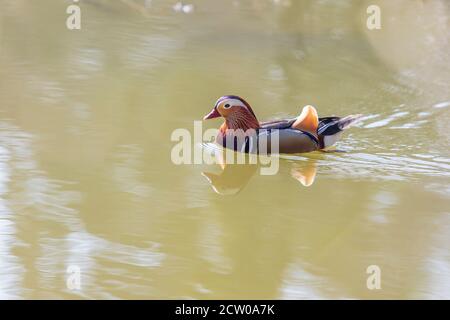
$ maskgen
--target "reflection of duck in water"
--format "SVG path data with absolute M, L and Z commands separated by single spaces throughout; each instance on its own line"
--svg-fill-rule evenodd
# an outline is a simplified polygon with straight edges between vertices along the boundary
M 256 133 L 256 138 L 259 139 L 264 136 L 270 139 L 271 135 L 270 130 L 276 130 L 279 135 L 279 144 L 278 153 L 301 153 L 324 149 L 331 146 L 340 138 L 342 131 L 346 129 L 360 117 L 359 115 L 352 115 L 341 118 L 339 117 L 332 117 L 318 118 L 317 112 L 315 108 L 311 106 L 304 107 L 302 112 L 297 118 L 280 120 L 260 123 L 257 119 L 249 104 L 243 99 L 237 96 L 230 95 L 219 98 L 211 112 L 203 118 L 206 120 L 219 117 L 223 117 L 225 121 L 220 128 L 216 141 L 223 146 L 236 150 L 245 151 L 249 152 L 250 145 L 254 145 L 249 134 L 245 134 L 246 139 L 242 139 L 241 144 L 235 142 L 234 138 L 242 138 L 240 130 L 248 132 Z M 227 137 L 231 137 L 232 146 L 226 145 Z M 270 153 L 270 142 L 267 147 Z
M 222 172 L 218 174 L 207 172 L 202 172 L 202 174 L 208 181 L 215 192 L 222 195 L 233 195 L 238 193 L 244 188 L 259 166 L 255 164 L 228 164 L 223 167 Z
M 300 182 L 303 186 L 308 187 L 312 185 L 314 183 L 317 172 L 317 164 L 315 159 L 310 159 L 306 161 L 301 163 L 297 162 L 293 163 L 290 173 L 292 177 Z
M 243 189 L 260 166 L 259 164 L 226 164 L 221 166 L 222 170 L 221 173 L 202 172 L 202 174 L 208 181 L 215 192 L 221 195 L 234 195 L 238 193 Z M 316 159 L 310 159 L 301 163 L 297 162 L 293 164 L 290 172 L 292 177 L 300 182 L 303 186 L 307 187 L 311 186 L 314 182 L 317 171 Z

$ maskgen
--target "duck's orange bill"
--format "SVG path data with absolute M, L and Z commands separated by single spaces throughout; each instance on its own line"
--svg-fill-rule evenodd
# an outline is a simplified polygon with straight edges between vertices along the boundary
M 216 108 L 213 108 L 210 113 L 205 116 L 204 116 L 203 120 L 211 119 L 216 118 L 221 116 L 219 112 L 218 112 Z

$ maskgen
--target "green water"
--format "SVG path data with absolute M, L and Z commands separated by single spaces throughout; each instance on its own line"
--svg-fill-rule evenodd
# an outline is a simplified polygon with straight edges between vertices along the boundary
M 0 1 L 0 298 L 277 298 L 450 298 L 450 159 L 448 125 L 450 117 L 450 7 L 447 1 L 194 1 L 191 13 L 173 10 L 176 1 L 79 1 L 82 14 L 81 30 L 66 29 L 68 1 Z M 171 133 L 178 128 L 193 129 L 193 123 L 211 110 L 218 96 L 234 93 L 247 99 L 260 119 L 297 115 L 305 104 L 314 105 L 322 116 L 362 113 L 365 117 L 338 142 L 339 153 L 315 153 L 281 158 L 277 175 L 264 176 L 253 166 L 226 167 L 223 174 L 219 165 L 175 165 L 171 160 Z M 382 30 L 367 30 L 367 8 L 371 3 L 381 6 Z M 381 268 L 381 290 L 368 290 L 366 268 L 374 264 Z M 78 266 L 81 272 L 81 289 L 71 291 L 66 285 L 69 266 Z M 211 120 L 203 124 L 205 128 L 219 127 L 221 121 Z M 220 176 L 207 180 L 208 172 Z

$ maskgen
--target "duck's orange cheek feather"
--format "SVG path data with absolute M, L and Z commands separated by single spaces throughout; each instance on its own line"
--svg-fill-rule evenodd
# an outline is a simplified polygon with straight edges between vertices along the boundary
M 227 109 L 222 107 L 218 109 L 221 111 L 219 111 L 221 115 L 225 118 L 229 116 L 231 113 L 235 111 L 234 108 L 234 107 L 227 108 Z

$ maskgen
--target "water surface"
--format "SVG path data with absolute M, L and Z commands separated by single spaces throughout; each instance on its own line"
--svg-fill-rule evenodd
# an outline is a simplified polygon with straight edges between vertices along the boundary
M 294 298 L 450 298 L 450 159 L 448 125 L 450 118 L 450 5 L 444 1 L 193 1 L 187 12 L 174 10 L 175 1 L 81 1 L 82 30 L 68 31 L 65 26 L 67 1 L 35 1 L 0 1 L 0 298 Z M 170 159 L 172 131 L 177 128 L 193 129 L 193 122 L 209 112 L 218 96 L 234 93 L 248 99 L 260 119 L 297 115 L 305 104 L 315 105 L 322 116 L 364 113 L 363 120 L 338 143 L 339 153 L 318 153 L 282 157 L 278 175 L 261 176 L 256 166 L 229 166 L 222 172 L 219 165 L 174 165 Z M 382 9 L 382 29 L 371 31 L 366 28 L 366 7 L 377 3 Z M 377 264 L 382 270 L 382 290 L 366 289 L 366 267 Z M 68 290 L 66 268 L 77 265 L 81 271 L 81 290 Z M 219 127 L 218 120 L 205 123 L 204 128 Z

